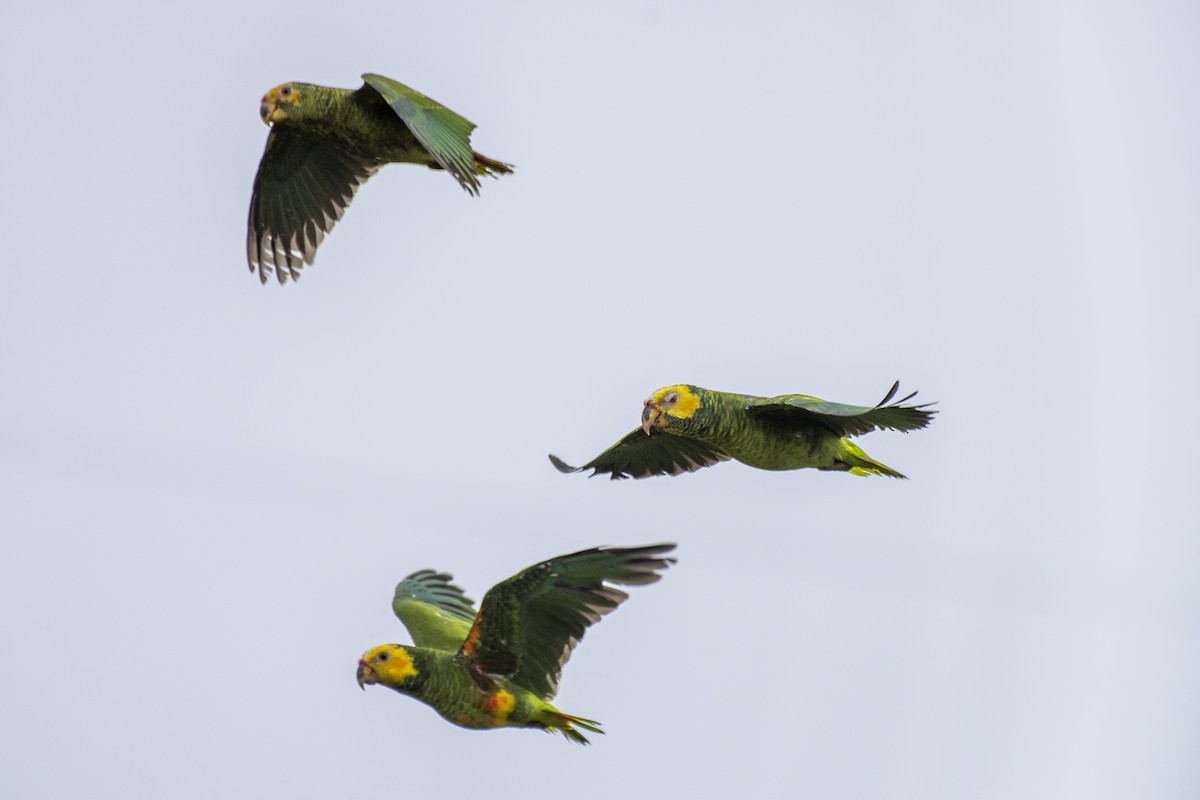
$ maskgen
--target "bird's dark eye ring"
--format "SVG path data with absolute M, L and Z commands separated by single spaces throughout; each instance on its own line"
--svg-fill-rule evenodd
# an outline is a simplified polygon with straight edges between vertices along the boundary
M 388 652 L 382 652 L 377 655 L 376 660 L 382 662 L 388 660 L 389 656 Z
M 291 94 L 291 87 L 286 86 L 281 88 L 280 93 L 280 97 L 286 97 Z

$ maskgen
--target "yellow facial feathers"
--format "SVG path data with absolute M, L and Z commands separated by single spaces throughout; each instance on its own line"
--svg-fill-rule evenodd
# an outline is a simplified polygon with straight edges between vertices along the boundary
M 381 682 L 395 685 L 400 683 L 407 677 L 417 675 L 418 671 L 413 664 L 408 654 L 401 648 L 394 645 L 381 645 L 372 649 L 365 654 L 363 659 L 373 670 Z
M 303 92 L 289 83 L 285 83 L 271 89 L 268 93 L 268 98 L 273 102 L 284 101 L 292 105 L 299 105 L 303 99 Z
M 651 395 L 650 401 L 657 409 L 671 417 L 682 419 L 690 418 L 701 405 L 699 397 L 686 385 L 673 385 L 660 388 Z

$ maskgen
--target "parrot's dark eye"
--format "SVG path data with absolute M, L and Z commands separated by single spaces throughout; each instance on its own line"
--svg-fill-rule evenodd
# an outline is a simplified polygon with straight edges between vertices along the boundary
M 376 660 L 382 662 L 388 660 L 389 656 L 388 652 L 382 652 L 377 655 Z
M 679 395 L 675 392 L 671 392 L 664 396 L 664 402 L 669 405 L 673 405 L 677 403 L 679 399 Z
M 291 87 L 287 86 L 283 86 L 280 91 L 280 97 L 286 97 L 290 95 L 292 91 Z

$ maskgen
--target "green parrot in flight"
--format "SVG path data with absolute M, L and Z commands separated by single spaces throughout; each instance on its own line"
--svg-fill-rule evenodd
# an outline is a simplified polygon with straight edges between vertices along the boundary
M 674 549 L 674 543 L 630 548 L 594 548 L 555 558 L 529 567 L 486 592 L 478 613 L 460 588 L 450 583 L 451 576 L 426 569 L 411 574 L 396 586 L 392 608 L 411 635 L 415 645 L 383 644 L 366 651 L 357 664 L 358 685 L 379 684 L 415 698 L 434 708 L 444 719 L 466 728 L 528 727 L 560 732 L 575 743 L 588 744 L 580 729 L 603 734 L 596 721 L 562 713 L 549 702 L 557 692 L 561 670 L 587 629 L 629 597 L 614 585 L 642 585 L 656 582 L 675 559 L 663 555 Z
M 275 86 L 261 98 L 260 117 L 271 129 L 255 180 L 249 211 L 247 250 L 249 267 L 265 284 L 273 271 L 281 284 L 298 279 L 303 266 L 313 263 L 318 245 L 341 217 L 358 187 L 387 163 L 412 163 L 449 172 L 469 194 L 478 195 L 481 175 L 495 176 L 512 173 L 512 166 L 473 152 L 469 141 L 474 124 L 434 100 L 392 79 L 367 73 L 362 88 L 351 90 L 294 82 Z
M 593 469 L 592 476 L 608 473 L 613 479 L 693 472 L 731 458 L 753 467 L 769 470 L 817 469 L 905 478 L 903 474 L 869 457 L 862 449 L 848 439 L 878 428 L 908 432 L 926 427 L 936 411 L 926 410 L 930 404 L 904 405 L 916 392 L 892 403 L 900 387 L 897 381 L 880 403 L 872 407 L 832 403 L 807 395 L 793 394 L 767 398 L 716 391 L 683 384 L 658 388 L 644 403 L 641 425 L 594 459 L 580 467 L 572 467 L 551 453 L 549 459 L 564 474 Z

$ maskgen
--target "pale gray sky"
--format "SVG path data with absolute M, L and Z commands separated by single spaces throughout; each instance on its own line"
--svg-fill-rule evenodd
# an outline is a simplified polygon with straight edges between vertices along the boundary
M 0 14 L 0 62 L 7 77 L 0 140 L 3 287 L 0 296 L 0 624 L 0 796 L 19 798 L 363 797 L 452 791 L 604 797 L 1021 798 L 1193 798 L 1200 789 L 1200 566 L 1195 479 L 1200 204 L 1200 11 L 1190 2 L 1037 2 L 997 4 L 614 2 L 598 4 L 213 3 L 186 13 L 170 6 L 11 4 Z M 678 541 L 679 564 L 590 633 L 565 672 L 559 707 L 603 722 L 608 733 L 585 750 L 532 731 L 465 732 L 411 699 L 354 685 L 355 659 L 372 644 L 409 640 L 388 606 L 394 582 L 422 566 L 451 571 L 473 597 L 527 564 L 585 546 Z M 477 123 L 476 149 L 519 167 L 472 200 L 446 174 L 390 166 L 365 186 L 299 285 L 261 287 L 243 263 L 246 207 L 265 137 L 258 97 L 287 79 L 355 87 L 370 70 L 423 90 Z M 556 473 L 547 451 L 579 464 L 632 428 L 649 391 L 675 381 L 758 394 L 805 392 L 844 402 L 874 403 L 895 378 L 943 411 L 926 432 L 866 436 L 864 449 L 913 478 L 905 482 L 812 472 L 769 474 L 732 463 L 682 478 L 613 483 Z

